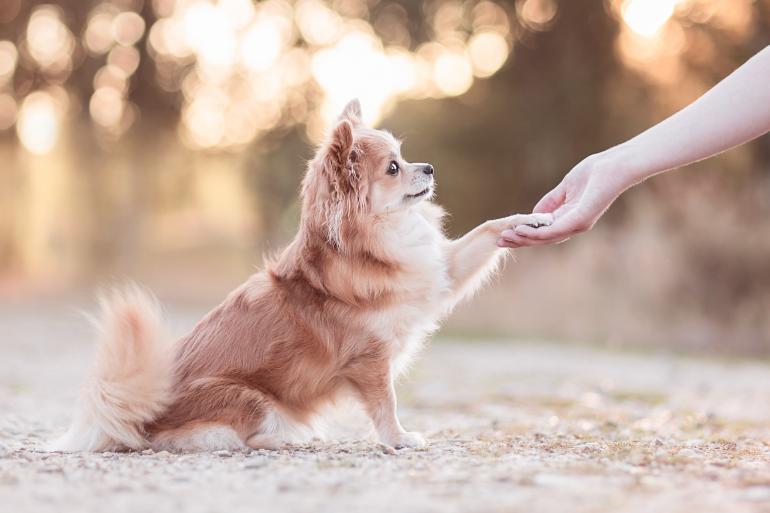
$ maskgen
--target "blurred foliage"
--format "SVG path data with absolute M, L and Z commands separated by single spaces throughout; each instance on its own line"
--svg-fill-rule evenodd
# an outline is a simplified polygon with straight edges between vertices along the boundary
M 440 202 L 451 212 L 449 231 L 458 234 L 483 220 L 516 211 L 526 211 L 580 159 L 627 139 L 689 102 L 770 42 L 770 0 L 435 0 L 424 2 L 377 0 L 92 0 L 33 1 L 5 0 L 0 5 L 0 177 L 0 294 L 13 297 L 70 290 L 128 274 L 181 298 L 209 298 L 226 290 L 252 269 L 261 251 L 275 250 L 293 234 L 298 214 L 297 191 L 306 160 L 337 110 L 353 95 L 362 98 L 366 119 L 403 137 L 406 159 L 432 162 L 437 170 Z M 605 318 L 607 296 L 628 334 L 645 324 L 631 319 L 664 319 L 679 307 L 689 326 L 719 320 L 722 335 L 738 322 L 725 313 L 738 300 L 742 305 L 741 337 L 753 351 L 770 340 L 769 328 L 757 320 L 770 285 L 762 241 L 744 240 L 769 233 L 768 221 L 750 213 L 767 211 L 770 170 L 770 139 L 766 137 L 672 176 L 655 180 L 621 199 L 594 236 L 537 254 L 553 264 L 542 277 L 542 302 L 562 293 L 560 330 L 517 303 L 521 314 L 555 335 L 602 338 L 619 329 Z M 745 227 L 728 242 L 709 237 L 700 220 L 716 204 L 741 206 L 729 219 L 742 219 Z M 630 248 L 655 255 L 640 272 L 628 261 L 611 259 Z M 691 231 L 663 230 L 645 238 L 670 215 Z M 655 265 L 673 265 L 675 273 L 661 273 L 667 286 L 652 286 Z M 584 275 L 566 295 L 567 272 Z M 677 290 L 691 291 L 690 305 L 678 306 Z M 672 326 L 660 338 L 687 339 Z M 505 294 L 532 293 L 511 284 Z M 590 262 L 605 262 L 608 273 Z M 623 288 L 624 301 L 612 295 Z M 641 279 L 624 281 L 630 272 Z

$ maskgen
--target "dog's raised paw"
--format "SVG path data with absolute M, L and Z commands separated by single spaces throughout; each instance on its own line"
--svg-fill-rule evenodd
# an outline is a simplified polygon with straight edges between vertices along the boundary
M 529 221 L 525 223 L 526 225 L 534 228 L 538 228 L 542 226 L 550 226 L 553 222 L 553 215 L 549 213 L 535 213 L 527 216 L 532 218 Z

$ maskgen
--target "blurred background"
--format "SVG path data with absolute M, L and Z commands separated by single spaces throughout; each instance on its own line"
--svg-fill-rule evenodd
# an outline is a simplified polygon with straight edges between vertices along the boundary
M 129 279 L 148 285 L 171 307 L 205 311 L 259 266 L 263 254 L 278 250 L 293 236 L 298 218 L 297 190 L 305 164 L 330 121 L 352 96 L 361 99 L 366 121 L 389 129 L 404 140 L 404 158 L 434 163 L 439 184 L 438 199 L 451 213 L 448 229 L 455 236 L 486 219 L 528 210 L 581 158 L 625 140 L 691 101 L 770 42 L 770 0 L 436 0 L 424 2 L 377 0 L 77 0 L 50 2 L 2 0 L 0 4 L 0 309 L 32 308 L 42 324 L 51 305 L 89 305 L 94 289 Z M 770 354 L 770 142 L 767 136 L 719 157 L 651 181 L 626 194 L 592 232 L 557 247 L 520 250 L 496 284 L 459 309 L 443 329 L 444 334 L 553 340 L 629 348 L 765 356 Z

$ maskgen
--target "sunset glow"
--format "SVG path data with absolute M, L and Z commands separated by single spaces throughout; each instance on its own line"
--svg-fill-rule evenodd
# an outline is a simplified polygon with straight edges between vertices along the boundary
M 50 152 L 58 140 L 59 135 L 60 115 L 54 98 L 47 92 L 38 91 L 27 96 L 21 107 L 16 128 L 18 136 L 24 147 L 32 153 L 41 155 Z
M 88 113 L 95 130 L 116 140 L 140 117 L 138 107 L 130 101 L 136 74 L 146 57 L 154 85 L 174 98 L 179 109 L 178 132 L 183 142 L 193 149 L 238 150 L 278 128 L 302 125 L 311 141 L 319 141 L 341 107 L 353 97 L 360 98 L 366 122 L 377 123 L 402 100 L 463 96 L 477 80 L 493 77 L 512 57 L 515 45 L 526 33 L 550 30 L 559 16 L 559 2 L 552 0 L 516 0 L 510 7 L 490 0 L 442 0 L 425 7 L 425 21 L 430 30 L 420 37 L 412 33 L 406 9 L 393 4 L 390 9 L 378 9 L 360 0 L 330 3 L 322 0 L 152 0 L 155 18 L 143 17 L 131 2 L 99 2 L 90 9 L 81 28 L 75 29 L 60 6 L 43 4 L 34 7 L 22 27 L 19 39 L 0 41 L 0 91 L 8 112 L 3 114 L 0 127 L 11 128 L 15 123 L 24 147 L 36 152 L 52 148 L 59 132 L 59 121 L 67 112 L 57 108 L 54 116 L 41 99 L 55 86 L 65 92 L 70 75 L 88 59 L 93 70 L 92 89 L 72 107 Z M 674 82 L 681 70 L 680 62 L 685 46 L 685 19 L 710 20 L 729 31 L 742 32 L 751 24 L 751 2 L 692 0 L 610 0 L 609 5 L 620 22 L 616 46 L 623 63 L 661 84 Z M 19 73 L 36 73 L 36 80 L 14 80 Z M 30 126 L 47 127 L 36 136 Z M 44 91 L 28 102 L 27 97 Z
M 267 0 L 254 5 L 237 0 L 223 0 L 213 3 L 200 0 L 188 0 L 159 8 L 160 19 L 150 28 L 149 49 L 169 90 L 182 89 L 183 99 L 180 132 L 185 142 L 196 148 L 236 148 L 252 141 L 262 133 L 281 125 L 305 123 L 309 138 L 317 140 L 345 103 L 356 96 L 361 101 L 366 122 L 375 123 L 400 99 L 457 96 L 466 92 L 477 78 L 489 77 L 502 67 L 510 54 L 510 29 L 506 12 L 497 5 L 487 1 L 475 5 L 472 10 L 459 2 L 446 2 L 434 15 L 436 38 L 413 51 L 399 46 L 388 46 L 367 21 L 346 17 L 319 0 L 300 0 L 292 4 L 283 0 Z M 318 97 L 318 102 L 307 102 L 308 97 Z
M 636 33 L 647 38 L 655 36 L 666 23 L 673 15 L 677 4 L 681 3 L 681 0 L 627 0 L 623 5 L 621 10 L 624 22 Z

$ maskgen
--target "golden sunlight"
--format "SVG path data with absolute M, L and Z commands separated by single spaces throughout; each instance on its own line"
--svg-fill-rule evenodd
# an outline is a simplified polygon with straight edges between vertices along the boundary
M 270 68 L 278 58 L 283 48 L 284 42 L 284 37 L 279 25 L 280 19 L 272 19 L 265 17 L 265 19 L 259 21 L 250 27 L 245 33 L 241 41 L 240 50 L 240 59 L 242 64 L 247 68 L 251 70 L 264 71 Z
M 470 40 L 468 48 L 475 76 L 482 78 L 491 76 L 499 70 L 508 58 L 510 49 L 506 40 L 501 34 L 496 32 L 484 31 L 474 35 Z
M 44 96 L 57 88 L 64 92 L 69 75 L 89 59 L 99 62 L 85 71 L 92 74 L 93 89 L 75 103 L 72 110 L 86 110 L 98 131 L 114 136 L 122 134 L 141 113 L 132 101 L 132 82 L 146 52 L 154 68 L 153 84 L 179 99 L 178 133 L 185 144 L 195 149 L 238 150 L 274 130 L 303 124 L 310 139 L 318 142 L 339 109 L 353 97 L 360 98 L 367 123 L 377 123 L 401 100 L 460 96 L 472 88 L 475 81 L 493 76 L 509 61 L 522 31 L 548 31 L 561 14 L 557 0 L 513 0 L 505 5 L 497 0 L 442 0 L 422 6 L 427 30 L 419 36 L 413 33 L 406 8 L 392 3 L 382 10 L 362 0 L 151 0 L 155 18 L 141 15 L 138 0 L 96 2 L 85 14 L 82 27 L 54 3 L 34 6 L 16 39 L 0 41 L 0 93 L 7 108 L 0 121 L 0 128 L 15 125 L 26 149 L 44 153 L 54 145 L 65 108 L 47 108 Z M 752 0 L 607 0 L 608 7 L 621 23 L 615 45 L 624 64 L 663 85 L 675 82 L 684 70 L 681 57 L 691 39 L 686 35 L 688 22 L 709 22 L 729 32 L 742 33 L 751 28 Z M 16 79 L 29 72 L 36 74 L 35 82 Z
M 282 0 L 268 0 L 255 4 L 243 0 L 189 1 L 172 3 L 155 1 L 157 20 L 149 29 L 148 48 L 157 68 L 160 85 L 171 92 L 181 90 L 183 99 L 180 133 L 185 143 L 195 148 L 214 149 L 240 148 L 276 126 L 305 123 L 310 139 L 319 140 L 328 124 L 352 97 L 361 100 L 366 123 L 376 123 L 399 99 L 456 96 L 465 93 L 477 78 L 489 77 L 502 67 L 510 55 L 510 27 L 505 10 L 488 0 L 474 5 L 457 2 L 444 3 L 434 14 L 435 39 L 422 44 L 416 52 L 395 43 L 388 45 L 368 21 L 335 10 L 320 0 L 300 0 L 292 4 Z
M 358 96 L 362 104 L 366 123 L 375 123 L 380 117 L 382 108 L 393 90 L 391 74 L 383 71 L 387 70 L 389 63 L 383 52 L 378 39 L 372 33 L 354 30 L 341 39 L 334 47 L 322 50 L 315 54 L 312 61 L 313 76 L 328 96 L 321 114 L 325 121 L 331 121 L 351 98 Z
M 462 94 L 468 90 L 473 82 L 472 67 L 465 54 L 458 52 L 444 52 L 439 56 L 434 65 L 434 79 L 440 91 L 447 96 L 457 96 Z
M 10 128 L 16 120 L 17 110 L 17 106 L 16 102 L 12 96 L 8 94 L 0 94 L 0 130 L 4 130 Z
M 533 30 L 543 30 L 549 27 L 551 23 L 555 18 L 557 13 L 557 3 L 553 0 L 525 0 L 522 2 L 517 3 L 517 11 L 524 25 Z
M 27 29 L 26 40 L 28 50 L 31 56 L 43 70 L 55 73 L 69 72 L 71 65 L 71 59 L 75 46 L 74 37 L 62 20 L 61 9 L 50 5 L 44 5 L 35 9 L 30 18 Z
M 152 0 L 155 20 L 146 22 L 135 2 L 97 2 L 86 14 L 82 28 L 70 29 L 63 9 L 48 3 L 33 8 L 20 41 L 0 41 L 0 84 L 6 109 L 0 125 L 10 129 L 14 124 L 24 147 L 35 153 L 47 153 L 55 145 L 67 107 L 61 107 L 56 89 L 67 95 L 64 86 L 71 72 L 89 58 L 100 60 L 94 69 L 90 94 L 72 107 L 86 111 L 100 135 L 119 136 L 138 118 L 138 107 L 130 101 L 131 83 L 143 57 L 141 43 L 155 66 L 154 82 L 164 91 L 179 95 L 181 112 L 177 128 L 182 142 L 195 149 L 238 150 L 275 129 L 304 124 L 308 137 L 318 141 L 343 105 L 356 96 L 361 101 L 366 122 L 375 124 L 401 100 L 458 96 L 467 92 L 477 79 L 488 78 L 500 70 L 510 58 L 514 38 L 507 10 L 492 0 L 445 0 L 425 9 L 426 20 L 433 29 L 422 41 L 410 37 L 406 10 L 395 8 L 369 16 L 367 4 L 360 0 L 328 2 L 324 0 Z M 532 25 L 544 26 L 556 15 L 555 0 L 524 0 L 520 3 Z M 22 67 L 40 74 L 42 85 L 26 98 L 15 96 L 13 78 Z
M 91 98 L 89 105 L 89 111 L 93 120 L 98 124 L 105 128 L 111 129 L 117 127 L 122 119 L 125 105 L 120 91 L 114 88 L 105 86 L 97 88 Z
M 57 105 L 52 95 L 44 91 L 37 91 L 27 96 L 21 106 L 16 127 L 18 136 L 23 146 L 32 153 L 42 155 L 52 150 L 59 137 L 60 114 L 57 109 Z
M 93 54 L 99 55 L 107 52 L 114 42 L 112 28 L 112 23 L 116 13 L 116 8 L 109 4 L 104 4 L 99 6 L 93 10 L 87 23 L 85 33 L 83 37 L 85 47 Z
M 115 17 L 112 21 L 111 27 L 112 31 L 112 36 L 116 42 L 124 46 L 130 46 L 136 43 L 142 36 L 145 30 L 145 23 L 143 18 L 138 14 L 134 12 L 122 12 Z
M 18 52 L 14 44 L 9 41 L 0 41 L 0 84 L 10 80 L 14 73 L 18 62 Z
M 683 0 L 627 0 L 622 6 L 621 11 L 622 17 L 627 26 L 637 34 L 644 37 L 653 38 L 673 15 L 677 5 Z

